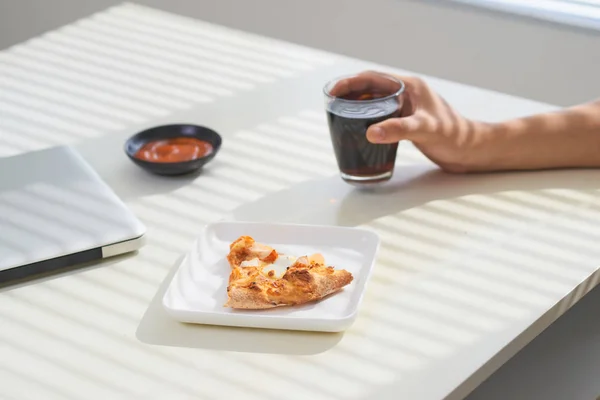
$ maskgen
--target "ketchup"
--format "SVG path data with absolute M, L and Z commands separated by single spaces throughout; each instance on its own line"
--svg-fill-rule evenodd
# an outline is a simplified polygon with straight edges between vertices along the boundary
M 143 145 L 135 154 L 136 158 L 146 161 L 164 163 L 172 163 L 189 161 L 207 156 L 213 152 L 213 147 L 211 143 L 199 139 L 188 137 L 176 137 L 178 138 L 163 139 L 149 142 Z

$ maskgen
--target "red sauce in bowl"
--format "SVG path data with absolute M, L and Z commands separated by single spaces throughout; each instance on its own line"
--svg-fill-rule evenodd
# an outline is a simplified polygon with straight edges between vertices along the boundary
M 142 160 L 151 162 L 168 163 L 182 162 L 194 160 L 208 155 L 213 152 L 213 147 L 211 143 L 199 139 L 188 137 L 176 137 L 178 138 L 163 139 L 149 142 L 145 144 L 135 153 L 135 157 Z

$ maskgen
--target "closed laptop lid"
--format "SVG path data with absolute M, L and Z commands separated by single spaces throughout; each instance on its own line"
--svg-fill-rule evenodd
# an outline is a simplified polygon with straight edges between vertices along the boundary
M 48 149 L 0 159 L 0 271 L 102 247 L 140 237 L 145 233 L 145 227 L 75 150 L 70 147 L 55 147 Z

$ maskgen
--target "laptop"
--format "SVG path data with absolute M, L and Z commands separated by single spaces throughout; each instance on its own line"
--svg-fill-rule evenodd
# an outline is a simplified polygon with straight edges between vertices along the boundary
M 78 153 L 73 148 L 67 146 L 52 148 L 4 158 L 0 158 L 0 284 L 57 272 L 137 250 L 143 245 L 144 226 Z

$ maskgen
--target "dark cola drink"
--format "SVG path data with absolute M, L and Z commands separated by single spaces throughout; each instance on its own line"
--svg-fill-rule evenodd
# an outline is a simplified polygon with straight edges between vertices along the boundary
M 389 180 L 393 173 L 398 144 L 374 144 L 368 141 L 366 135 L 367 127 L 393 117 L 400 117 L 398 98 L 387 98 L 378 100 L 376 94 L 362 94 L 358 97 L 346 96 L 342 98 L 336 98 L 329 102 L 326 109 L 332 143 L 342 178 L 349 183 L 358 184 L 378 183 Z

